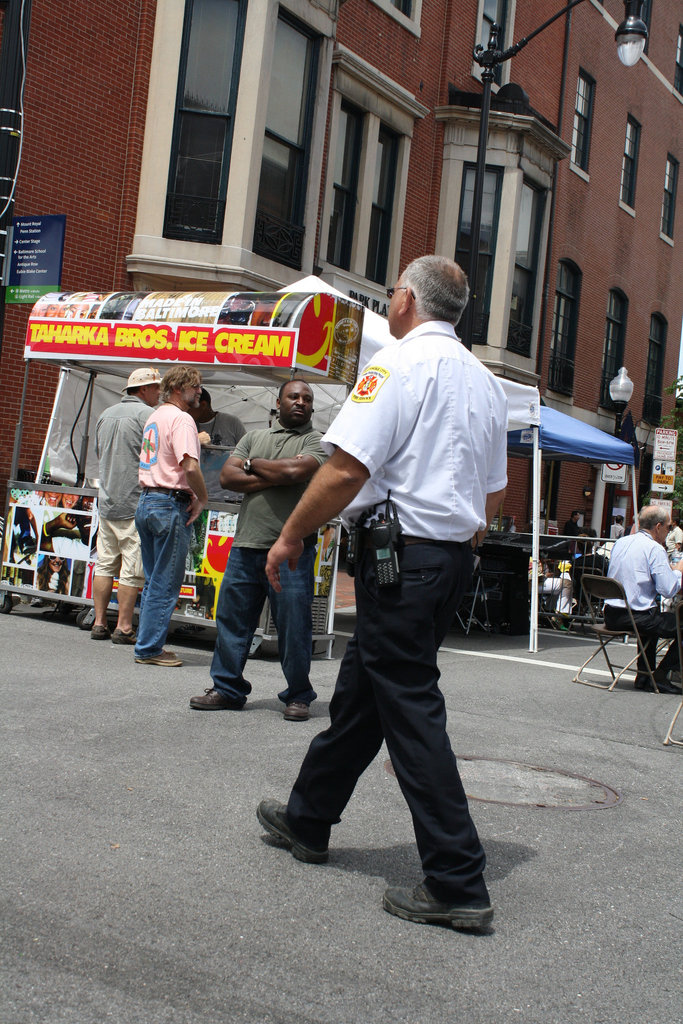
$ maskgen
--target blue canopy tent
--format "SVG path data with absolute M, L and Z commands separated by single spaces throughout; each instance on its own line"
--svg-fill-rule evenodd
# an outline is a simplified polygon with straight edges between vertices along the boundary
M 513 455 L 533 457 L 533 510 L 532 578 L 536 579 L 539 557 L 541 465 L 543 455 L 555 457 L 563 461 L 581 461 L 595 463 L 610 463 L 635 466 L 635 451 L 631 445 L 586 423 L 547 406 L 540 406 L 540 424 L 508 432 L 508 452 Z M 536 653 L 538 649 L 538 593 L 532 588 L 531 598 L 529 651 Z M 631 471 L 634 501 L 634 509 L 638 509 L 634 469 Z
M 564 461 L 583 461 L 603 463 L 610 462 L 633 466 L 635 459 L 634 449 L 631 445 L 593 426 L 547 406 L 541 406 L 538 445 L 544 454 L 558 456 Z M 522 455 L 531 455 L 533 446 L 533 429 L 522 429 L 508 432 L 508 450 L 511 454 Z

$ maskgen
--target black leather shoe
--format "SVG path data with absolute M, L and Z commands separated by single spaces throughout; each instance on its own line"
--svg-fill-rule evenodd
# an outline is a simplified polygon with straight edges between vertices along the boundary
M 433 897 L 424 884 L 416 886 L 412 891 L 406 888 L 390 888 L 385 891 L 383 899 L 384 909 L 397 917 L 416 923 L 448 925 L 455 929 L 478 930 L 485 930 L 493 920 L 494 912 L 490 904 L 481 903 L 463 904 L 452 904 L 440 901 Z
M 675 694 L 679 695 L 683 692 L 682 688 L 674 683 L 670 682 L 665 678 L 660 680 L 655 674 L 655 680 L 660 693 L 669 694 Z
M 306 845 L 293 833 L 287 821 L 286 806 L 274 800 L 263 800 L 257 808 L 257 818 L 265 830 L 272 836 L 280 840 L 285 847 L 290 850 L 295 858 L 306 863 L 325 863 L 329 857 L 328 849 L 317 850 Z
M 190 708 L 197 710 L 241 710 L 246 702 L 225 696 L 218 690 L 209 688 L 205 690 L 204 695 L 197 696 L 190 698 Z
M 650 677 L 644 674 L 635 676 L 634 688 L 639 691 L 654 692 L 654 688 Z

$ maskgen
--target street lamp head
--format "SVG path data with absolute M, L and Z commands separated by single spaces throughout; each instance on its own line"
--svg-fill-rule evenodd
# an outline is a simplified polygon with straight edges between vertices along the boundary
M 648 36 L 647 27 L 640 17 L 642 9 L 642 0 L 624 0 L 626 17 L 617 29 L 615 36 L 619 60 L 626 66 L 634 66 L 642 56 Z
M 609 384 L 609 390 L 610 396 L 616 408 L 623 411 L 630 400 L 635 386 L 628 376 L 626 368 L 622 366 L 615 377 Z

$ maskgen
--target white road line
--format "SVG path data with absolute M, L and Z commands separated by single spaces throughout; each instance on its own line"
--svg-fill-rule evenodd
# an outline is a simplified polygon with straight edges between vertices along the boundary
M 576 673 L 580 666 L 541 660 L 531 657 L 512 656 L 488 652 L 446 647 L 442 646 L 439 651 L 460 655 L 531 665 L 537 667 L 545 667 L 570 671 Z M 608 670 L 588 669 L 593 674 L 605 677 L 610 677 Z M 353 634 L 347 632 L 335 631 L 339 636 L 350 638 Z

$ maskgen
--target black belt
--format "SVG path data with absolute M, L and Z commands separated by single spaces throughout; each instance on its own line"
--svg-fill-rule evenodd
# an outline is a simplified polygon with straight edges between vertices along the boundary
M 418 544 L 439 545 L 451 545 L 466 546 L 472 542 L 467 541 L 459 542 L 412 536 L 401 534 L 398 543 L 399 549 L 401 545 L 405 546 Z M 361 536 L 370 531 L 368 528 L 361 528 Z
M 161 487 L 146 487 L 142 489 L 147 493 L 162 493 L 178 501 L 183 500 L 192 501 L 192 494 L 186 490 L 180 489 L 172 489 Z

